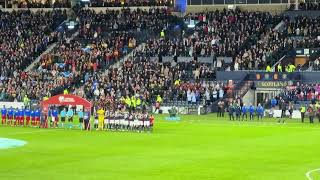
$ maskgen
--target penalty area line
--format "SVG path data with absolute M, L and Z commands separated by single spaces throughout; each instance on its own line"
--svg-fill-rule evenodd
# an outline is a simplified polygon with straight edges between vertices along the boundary
M 320 171 L 320 168 L 316 169 L 314 169 L 309 171 L 305 174 L 308 179 L 309 180 L 314 180 L 311 175 L 314 171 L 315 172 Z

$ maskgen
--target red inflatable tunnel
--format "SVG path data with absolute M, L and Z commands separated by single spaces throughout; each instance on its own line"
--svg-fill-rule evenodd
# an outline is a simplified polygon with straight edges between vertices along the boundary
M 57 95 L 50 98 L 41 102 L 42 111 L 47 112 L 48 112 L 48 107 L 51 105 L 64 106 L 73 105 L 71 106 L 81 105 L 83 106 L 85 111 L 89 111 L 90 113 L 92 107 L 91 103 L 87 100 L 81 97 L 75 95 L 69 94 L 59 94 L 61 95 Z

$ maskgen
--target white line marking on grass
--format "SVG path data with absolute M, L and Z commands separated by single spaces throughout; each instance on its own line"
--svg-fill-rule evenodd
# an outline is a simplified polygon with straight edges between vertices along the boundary
M 307 176 L 308 180 L 314 180 L 311 175 L 314 171 L 315 172 L 320 171 L 320 168 L 312 170 L 311 170 L 306 173 L 306 178 Z

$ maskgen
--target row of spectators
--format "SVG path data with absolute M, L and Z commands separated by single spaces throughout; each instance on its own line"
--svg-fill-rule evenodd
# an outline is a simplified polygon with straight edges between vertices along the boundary
M 71 8 L 71 4 L 69 0 L 55 0 L 52 4 L 52 1 L 50 0 L 40 0 L 42 1 L 36 0 L 23 0 L 19 2 L 18 5 L 19 8 Z
M 92 0 L 94 1 L 90 1 L 89 6 L 92 7 L 122 7 L 135 6 L 133 7 L 142 6 L 169 6 L 171 5 L 171 1 L 169 0 Z
M 0 101 L 22 101 L 25 95 L 29 98 L 33 100 L 38 100 L 46 96 L 50 96 L 50 92 L 57 88 L 62 88 L 70 83 L 72 81 L 68 78 L 66 78 L 59 76 L 54 76 L 47 72 L 24 72 L 19 70 L 14 72 L 14 76 L 7 77 L 1 76 L 0 87 Z
M 93 0 L 91 1 L 81 3 L 84 4 L 82 5 L 88 4 L 88 6 L 93 7 L 123 7 L 136 6 L 134 7 L 141 6 L 169 6 L 171 5 L 171 1 L 167 0 Z M 19 1 L 18 6 L 20 8 L 71 8 L 71 1 L 69 0 L 57 0 L 53 1 L 49 0 L 21 0 L 23 1 Z
M 303 101 L 310 100 L 314 101 L 316 100 L 320 100 L 320 84 L 316 83 L 308 83 L 304 84 L 297 82 L 296 84 L 289 86 L 286 87 L 283 92 L 282 95 L 284 98 L 289 100 L 290 101 L 299 101 L 297 100 Z
M 305 11 L 310 10 L 320 10 L 320 6 L 319 2 L 301 2 L 298 4 L 298 8 L 297 10 L 301 10 Z M 296 5 L 295 4 L 291 4 L 289 10 L 296 10 Z

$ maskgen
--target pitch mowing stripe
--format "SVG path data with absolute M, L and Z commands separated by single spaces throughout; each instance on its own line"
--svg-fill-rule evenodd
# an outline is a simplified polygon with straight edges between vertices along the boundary
M 206 121 L 207 122 L 191 120 L 186 120 L 188 121 L 181 121 L 181 123 L 190 124 L 197 124 L 213 126 L 230 127 L 230 126 L 235 127 L 264 127 L 262 128 L 269 127 L 274 128 L 274 127 L 278 128 L 279 127 L 283 128 L 300 129 L 315 129 L 319 130 L 320 128 L 315 122 L 314 126 L 313 127 L 310 123 L 310 126 L 305 126 L 301 123 L 286 123 L 266 122 L 260 122 L 256 121 L 252 122 L 248 121 L 239 121 L 241 122 L 233 121 L 227 121 L 223 122 L 223 121 L 216 122 L 212 122 Z M 159 123 L 170 124 L 174 122 L 161 121 L 155 122 L 161 124 Z M 296 125 L 303 125 L 301 126 L 295 126 Z M 293 125 L 295 125 L 294 126 L 290 126 Z M 175 122 L 178 123 L 180 122 Z
M 20 132 L 10 133 L 6 135 L 13 135 L 28 134 L 41 133 L 45 132 L 49 132 L 51 131 L 43 130 L 40 130 L 36 131 L 32 131 Z
M 306 178 L 307 176 L 308 180 L 314 180 L 311 175 L 314 171 L 315 172 L 320 171 L 320 168 L 312 170 L 311 170 L 306 173 Z

